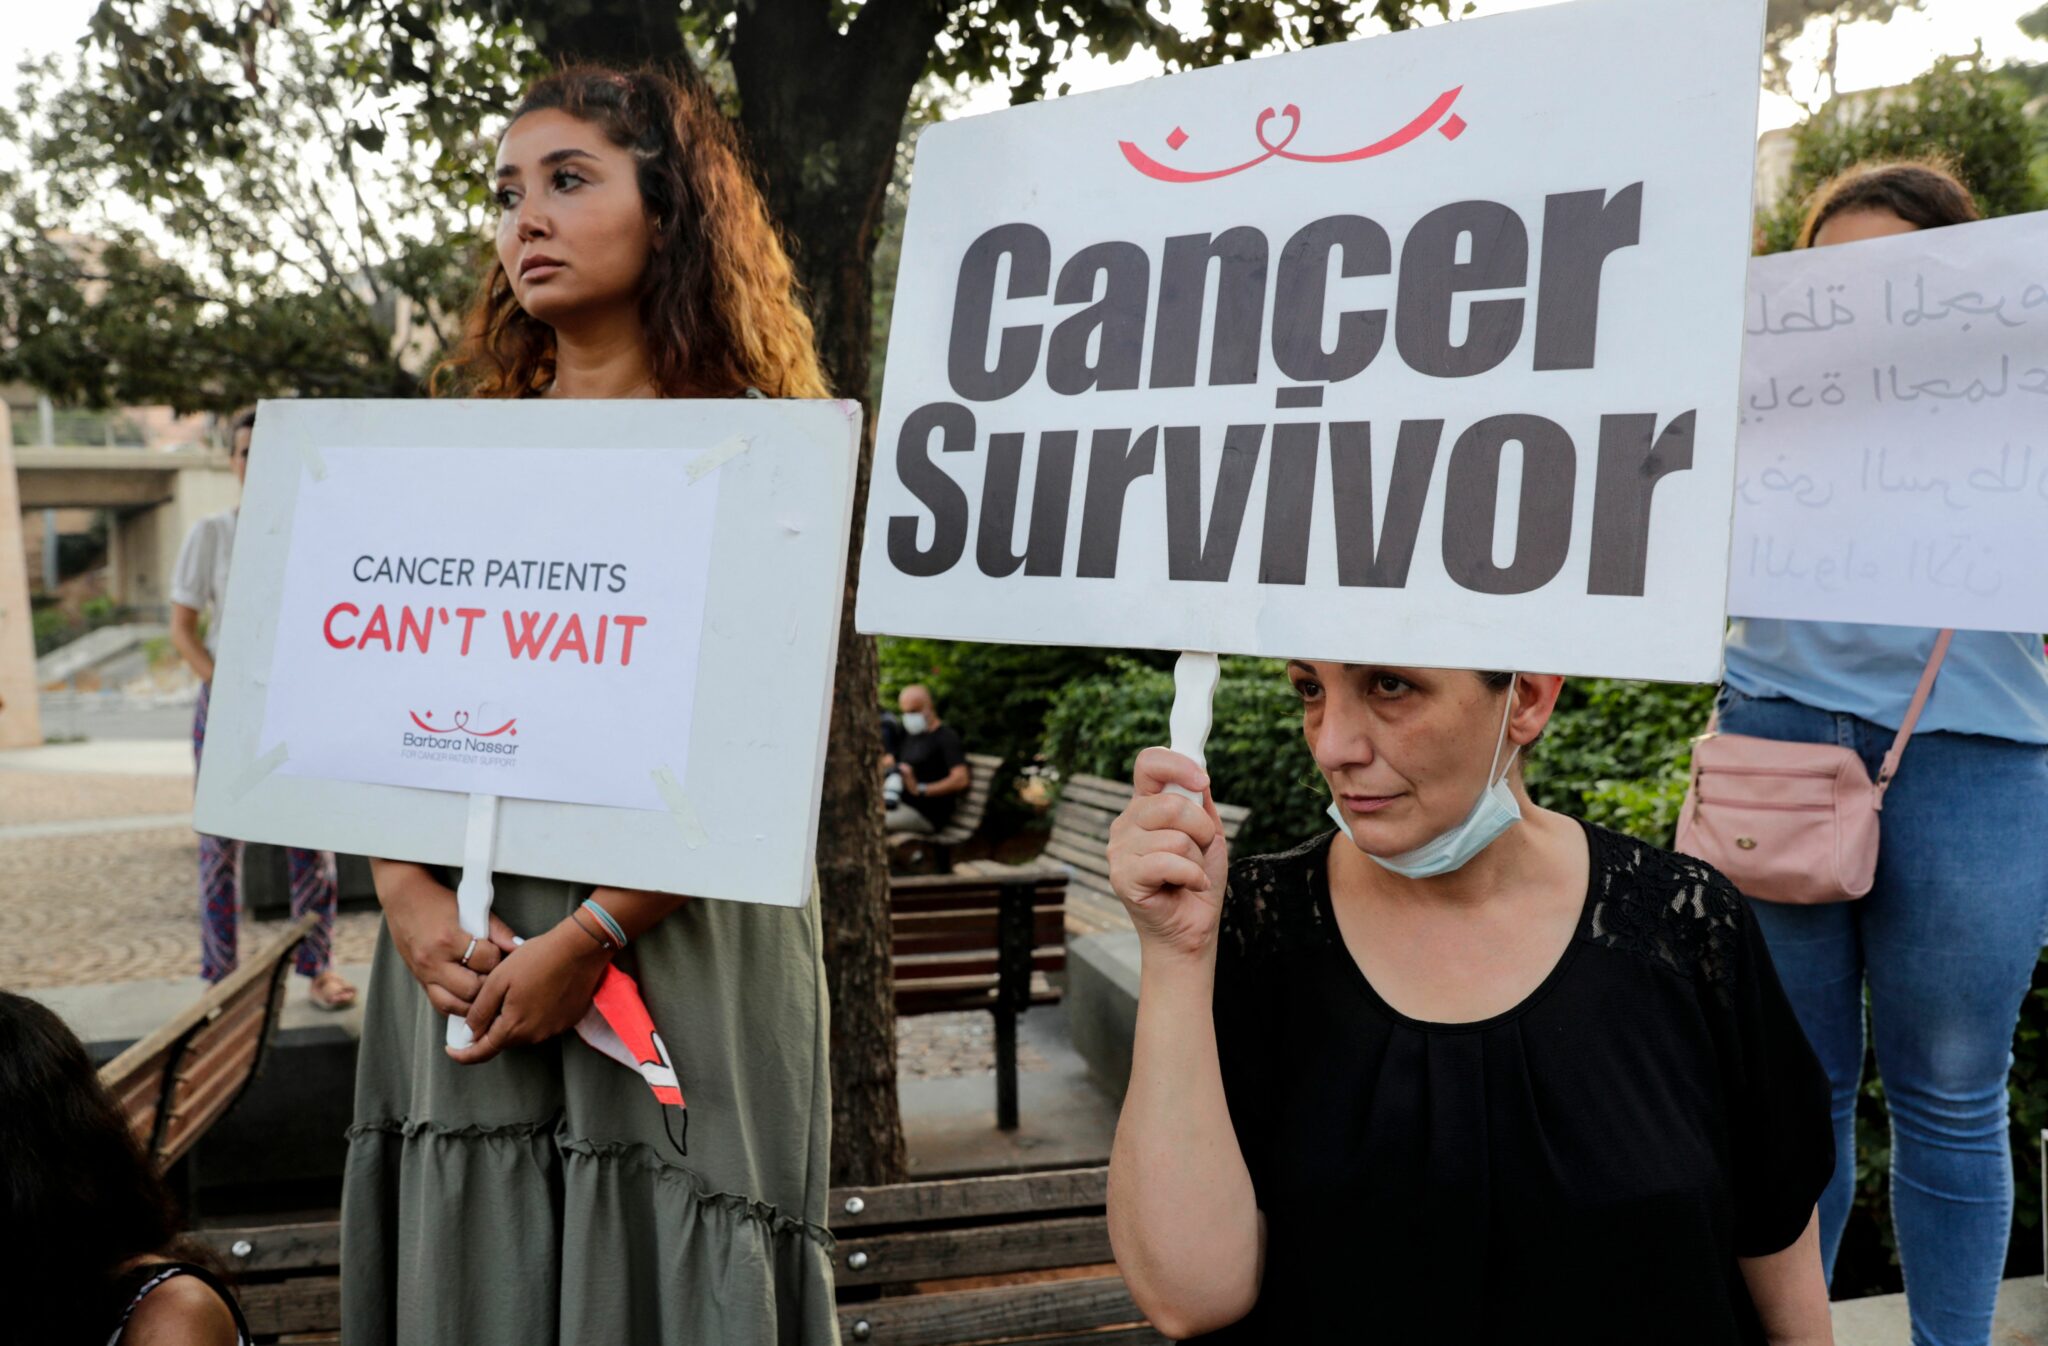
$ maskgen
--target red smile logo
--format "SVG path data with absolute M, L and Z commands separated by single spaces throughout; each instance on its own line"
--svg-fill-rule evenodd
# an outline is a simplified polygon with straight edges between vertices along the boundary
M 434 712 L 429 710 L 422 712 L 407 712 L 415 725 L 428 732 L 440 735 L 464 734 L 478 738 L 491 738 L 502 734 L 516 736 L 516 719 L 508 719 L 497 728 L 486 730 L 472 727 L 469 722 L 470 717 L 468 711 L 457 711 L 452 714 L 453 726 L 444 728 L 432 723 Z
M 1130 139 L 1117 142 L 1125 158 L 1139 172 L 1162 182 L 1185 183 L 1208 181 L 1240 173 L 1274 158 L 1320 164 L 1354 162 L 1380 156 L 1413 142 L 1433 127 L 1448 140 L 1458 139 L 1468 124 L 1450 109 L 1463 89 L 1460 85 L 1439 95 L 1429 106 L 1403 126 L 1384 137 L 1351 150 L 1328 154 L 1311 154 L 1288 149 L 1302 127 L 1302 115 L 1299 107 L 1291 102 L 1277 112 L 1271 107 L 1261 110 L 1255 122 L 1252 135 L 1264 152 L 1232 166 L 1203 170 L 1179 169 L 1157 161 Z M 1192 137 L 1178 126 L 1165 138 L 1168 149 L 1177 153 Z M 1268 124 L 1281 117 L 1290 123 L 1286 132 L 1277 142 L 1268 137 Z

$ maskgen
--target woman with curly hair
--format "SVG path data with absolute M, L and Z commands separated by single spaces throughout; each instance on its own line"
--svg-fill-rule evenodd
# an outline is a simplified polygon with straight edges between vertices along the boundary
M 810 1343 L 836 1339 L 825 1205 L 828 1178 L 827 1009 L 817 900 L 797 911 L 498 874 L 490 940 L 471 940 L 458 925 L 453 873 L 383 860 L 373 865 L 384 918 L 369 991 L 342 1208 L 344 1338 L 354 1346 L 382 1343 Z M 826 392 L 788 258 L 726 122 L 704 94 L 656 74 L 576 66 L 531 87 L 499 142 L 494 174 L 500 224 L 461 353 L 437 374 L 443 388 L 473 396 L 518 398 L 821 397 Z M 634 975 L 691 1103 L 685 1155 L 640 1078 L 566 1033 L 584 1016 L 611 961 Z M 442 1046 L 447 1015 L 465 1016 L 475 1041 L 459 1051 Z

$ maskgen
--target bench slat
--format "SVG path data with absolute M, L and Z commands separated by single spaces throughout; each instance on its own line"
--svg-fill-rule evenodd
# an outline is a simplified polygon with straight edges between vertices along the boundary
M 999 969 L 996 954 L 920 954 L 901 956 L 893 961 L 894 980 L 899 987 L 910 986 L 929 978 L 970 975 L 994 975 Z M 1045 946 L 1034 950 L 1032 957 L 1032 969 L 1038 972 L 1056 972 L 1067 964 L 1064 947 Z
M 307 913 L 269 946 L 245 963 L 197 1001 L 154 1032 L 139 1041 L 101 1068 L 101 1080 L 111 1088 L 118 1088 L 132 1066 L 147 1062 L 151 1054 L 161 1051 L 210 1015 L 215 1007 L 231 999 L 250 983 L 267 983 L 271 969 L 287 955 L 318 921 L 317 914 Z
M 236 1294 L 252 1333 L 264 1335 L 333 1330 L 340 1322 L 340 1279 L 338 1275 L 314 1275 L 267 1283 L 259 1282 L 237 1287 Z
M 937 936 L 970 934 L 982 936 L 988 947 L 995 947 L 997 936 L 996 922 L 992 915 L 984 913 L 891 913 L 892 942 L 897 945 Z M 1056 908 L 1036 908 L 1033 914 L 1034 941 L 1040 944 L 1057 942 L 1061 939 L 1060 911 Z
M 892 913 L 929 914 L 950 912 L 975 914 L 991 920 L 1002 908 L 995 902 L 978 903 L 971 900 L 946 896 L 891 895 Z M 1032 907 L 1043 910 L 1056 910 L 1064 901 L 1065 885 L 1064 880 L 1058 888 L 1037 890 L 1033 894 Z
M 226 1110 L 254 1068 L 260 1047 L 260 1021 L 246 1032 L 197 1060 L 189 1076 L 181 1069 L 178 1089 L 172 1094 L 169 1121 L 161 1149 L 160 1163 L 168 1166 Z
M 939 1220 L 974 1220 L 1024 1213 L 1053 1214 L 1103 1209 L 1106 1204 L 1107 1169 L 1103 1166 L 976 1178 L 914 1182 L 885 1187 L 842 1187 L 831 1190 L 829 1224 L 834 1231 L 927 1223 Z M 858 1198 L 862 1209 L 847 1211 L 847 1200 Z
M 1100 1214 L 1049 1220 L 1028 1220 L 1013 1224 L 949 1230 L 932 1230 L 840 1239 L 835 1275 L 838 1285 L 853 1285 L 945 1279 L 1105 1263 L 1112 1261 L 1105 1217 Z
M 900 939 L 892 942 L 892 963 L 899 958 L 952 953 L 995 952 L 995 941 L 984 934 L 972 931 L 945 935 L 923 936 L 912 939 Z M 1050 941 L 1034 932 L 1034 947 L 1043 947 Z
M 901 1297 L 839 1309 L 842 1336 L 857 1338 L 856 1323 L 867 1322 L 871 1331 L 864 1339 L 878 1346 L 971 1346 L 1097 1326 L 1136 1325 L 1143 1320 L 1120 1277 L 1104 1277 Z
M 337 1220 L 194 1230 L 189 1236 L 209 1248 L 235 1276 L 260 1272 L 297 1271 L 339 1266 L 340 1228 Z M 242 1241 L 251 1245 L 246 1256 L 235 1256 L 233 1248 Z
M 980 892 L 1001 890 L 1015 883 L 1026 883 L 1036 879 L 1042 883 L 1057 878 L 1054 874 L 1034 872 L 1029 866 L 999 866 L 989 875 L 961 872 L 939 874 L 892 876 L 889 882 L 892 892 L 916 893 L 938 891 Z

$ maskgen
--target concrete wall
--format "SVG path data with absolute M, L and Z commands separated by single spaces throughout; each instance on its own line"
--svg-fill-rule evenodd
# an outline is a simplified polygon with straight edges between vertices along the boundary
M 5 417 L 0 415 L 0 748 L 35 746 L 43 742 L 35 674 L 32 616 L 29 599 L 27 566 L 20 533 L 22 516 L 13 461 L 10 428 Z
M 166 504 L 117 516 L 117 526 L 110 530 L 109 566 L 111 595 L 146 619 L 169 620 L 169 586 L 185 536 L 200 519 L 236 505 L 240 489 L 223 458 L 220 464 L 182 469 L 174 475 L 171 500 Z

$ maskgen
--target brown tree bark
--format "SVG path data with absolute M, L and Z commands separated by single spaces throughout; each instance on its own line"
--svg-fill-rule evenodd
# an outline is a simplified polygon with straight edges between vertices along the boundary
M 864 398 L 869 376 L 873 257 L 902 118 L 944 16 L 943 6 L 923 0 L 868 0 L 844 34 L 833 26 L 828 0 L 757 0 L 739 7 L 732 57 L 740 98 L 740 123 L 807 290 L 828 377 L 841 395 Z M 871 406 L 858 474 L 818 848 L 832 1017 L 833 1182 L 875 1184 L 903 1180 L 906 1159 L 898 1103 L 886 859 L 880 820 L 878 680 L 875 643 L 852 627 L 874 431 Z
M 519 9 L 521 19 L 536 35 L 541 49 L 550 61 L 560 65 L 576 59 L 629 69 L 645 63 L 681 68 L 687 64 L 676 4 L 638 0 L 588 0 L 577 6 L 562 5 L 559 0 L 527 0 Z

